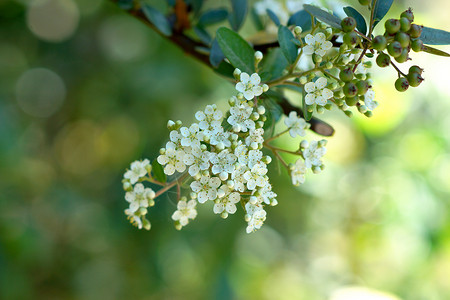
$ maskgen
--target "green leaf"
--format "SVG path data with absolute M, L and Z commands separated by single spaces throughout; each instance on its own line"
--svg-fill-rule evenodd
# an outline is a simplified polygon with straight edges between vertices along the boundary
M 208 45 L 211 43 L 212 39 L 212 38 L 208 32 L 203 27 L 199 26 L 195 26 L 193 30 L 194 30 L 195 33 L 202 42 Z
M 313 16 L 320 20 L 321 21 L 335 28 L 342 29 L 341 26 L 341 19 L 315 6 L 311 5 L 305 4 L 304 9 Z
M 292 33 L 287 27 L 280 25 L 278 31 L 278 40 L 282 51 L 284 55 L 287 59 L 290 64 L 294 63 L 297 57 L 298 53 L 298 49 L 296 45 L 292 40 L 296 38 L 294 36 Z
M 225 57 L 216 39 L 214 39 L 211 46 L 210 54 L 209 59 L 212 66 L 216 68 L 218 67 Z
M 225 27 L 222 27 L 217 30 L 216 37 L 218 43 L 221 49 L 225 56 L 235 68 L 239 68 L 243 72 L 250 74 L 254 73 L 255 69 L 254 62 L 254 51 L 250 45 L 237 33 Z
M 352 7 L 348 6 L 343 8 L 344 11 L 348 17 L 351 17 L 355 19 L 357 23 L 357 28 L 361 33 L 366 34 L 367 32 L 367 27 L 366 22 L 363 16 L 356 10 Z
M 254 24 L 257 30 L 263 30 L 264 28 L 264 27 L 263 23 L 261 19 L 254 8 L 252 8 L 251 12 L 251 16 Z
M 280 26 L 280 24 L 281 24 L 279 19 L 275 13 L 271 10 L 270 9 L 266 9 L 267 14 L 272 21 L 273 21 L 276 26 Z
M 248 11 L 248 5 L 247 0 L 231 0 L 232 8 L 232 12 L 233 13 L 229 14 L 228 19 L 232 28 L 234 31 L 238 31 L 241 27 L 244 22 L 246 16 Z
M 192 10 L 194 16 L 198 16 L 203 6 L 204 2 L 204 0 L 185 0 L 186 4 L 193 9 Z
M 286 68 L 288 66 L 288 62 L 286 58 L 280 48 L 273 48 L 264 57 L 260 64 L 261 70 L 261 77 L 262 81 L 267 81 L 276 79 L 282 76 L 283 72 Z
M 268 129 L 275 125 L 280 119 L 283 114 L 283 110 L 279 104 L 277 102 L 281 95 L 277 95 L 277 93 L 268 93 L 270 94 L 265 94 L 265 96 L 262 100 L 262 105 L 265 107 L 266 111 L 266 115 L 267 119 L 264 124 L 263 129 L 267 130 Z
M 373 28 L 382 20 L 392 6 L 394 0 L 372 0 L 372 5 L 374 12 L 373 16 L 374 19 Z M 376 1 L 375 7 L 374 5 L 373 5 L 375 1 Z
M 117 3 L 118 6 L 122 9 L 127 10 L 132 9 L 134 5 L 133 0 L 119 0 Z
M 423 42 L 424 44 L 435 45 L 446 45 L 450 44 L 450 32 L 445 31 L 443 30 L 426 27 L 423 27 L 422 32 L 420 38 Z
M 311 16 L 308 12 L 304 10 L 300 10 L 291 16 L 288 21 L 288 26 L 294 25 L 299 26 L 301 27 L 304 32 L 311 30 L 312 27 L 311 22 Z
M 213 70 L 218 74 L 227 78 L 230 78 L 234 80 L 234 78 L 233 73 L 235 68 L 230 64 L 224 61 L 222 61 L 216 69 Z
M 422 51 L 427 53 L 440 56 L 449 57 L 450 57 L 450 54 L 447 53 L 438 49 L 436 49 L 426 45 L 425 44 Z
M 162 183 L 164 183 L 167 181 L 167 177 L 165 173 L 164 172 L 163 167 L 156 161 L 158 160 L 154 160 L 152 163 L 152 169 L 153 177 L 158 181 Z
M 172 34 L 172 30 L 170 25 L 168 21 L 164 15 L 156 9 L 146 4 L 144 4 L 142 8 L 144 14 L 147 18 L 162 34 L 166 36 L 170 36 Z
M 224 21 L 228 16 L 228 12 L 227 10 L 223 8 L 218 8 L 220 9 L 215 9 L 206 11 L 200 18 L 198 22 L 198 26 L 203 27 L 210 25 L 211 25 Z

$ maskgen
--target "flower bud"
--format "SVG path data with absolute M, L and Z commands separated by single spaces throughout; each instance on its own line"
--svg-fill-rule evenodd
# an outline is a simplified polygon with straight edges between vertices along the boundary
M 254 205 L 255 204 L 257 203 L 257 198 L 258 197 L 252 196 L 249 198 L 249 202 Z
M 228 101 L 228 104 L 232 107 L 234 107 L 236 104 L 236 100 L 237 100 L 235 96 L 231 97 Z
M 164 148 L 160 148 L 159 153 L 161 154 L 159 155 L 164 155 L 166 153 L 166 149 Z
M 260 106 L 257 107 L 257 110 L 258 114 L 262 115 L 265 114 L 265 107 L 260 105 Z
M 325 110 L 322 106 L 318 106 L 317 105 L 316 110 L 318 114 L 322 114 L 326 111 Z
M 233 73 L 233 75 L 238 82 L 240 79 L 240 74 L 242 73 L 240 69 L 236 68 Z
M 243 93 L 238 93 L 236 97 L 238 100 L 243 100 L 244 98 L 244 97 Z
M 227 187 L 231 189 L 233 189 L 235 185 L 234 181 L 232 180 L 228 180 L 227 183 Z
M 358 111 L 363 114 L 366 112 L 367 112 L 368 109 L 367 106 L 363 105 L 359 105 L 361 106 L 358 106 Z
M 349 110 L 345 110 L 344 112 L 346 116 L 351 118 L 353 115 L 353 113 Z
M 302 31 L 302 27 L 298 26 L 295 26 L 294 31 L 295 35 L 297 36 L 301 35 Z
M 323 139 L 319 141 L 318 146 L 321 147 L 325 147 L 327 145 L 328 141 L 325 139 Z
M 373 116 L 373 112 L 371 111 L 366 111 L 364 114 L 365 116 L 370 118 L 371 117 Z
M 150 230 L 151 226 L 150 222 L 145 218 L 142 218 L 142 225 L 144 229 L 149 230 Z
M 130 182 L 129 181 L 125 181 L 123 184 L 123 189 L 126 191 L 130 191 L 132 190 L 132 186 Z
M 270 203 L 271 206 L 275 206 L 278 205 L 278 201 L 276 199 L 272 199 Z
M 304 85 L 305 84 L 307 83 L 307 78 L 305 76 L 301 76 L 299 80 L 300 84 Z
M 219 178 L 223 181 L 226 181 L 228 178 L 228 173 L 226 172 L 222 172 L 219 174 Z
M 176 125 L 174 121 L 170 120 L 169 120 L 167 124 L 167 128 L 171 131 L 175 129 L 174 128 Z
M 255 112 L 254 112 L 250 115 L 250 119 L 254 121 L 257 121 L 258 120 L 260 116 L 259 113 Z
M 219 150 L 223 150 L 225 147 L 223 143 L 224 142 L 219 142 L 216 146 L 217 149 Z
M 224 211 L 221 213 L 221 217 L 224 219 L 226 219 L 228 216 L 228 212 Z
M 263 56 L 262 52 L 260 51 L 256 51 L 254 55 L 255 59 L 255 62 L 258 63 L 262 60 Z
M 263 92 L 267 92 L 269 90 L 269 86 L 267 84 L 263 84 L 262 86 Z
M 177 221 L 176 223 L 175 221 L 175 229 L 177 230 L 181 230 L 182 229 L 182 225 Z
M 217 190 L 217 196 L 218 198 L 222 198 L 224 197 L 226 193 L 225 192 L 222 188 L 221 188 Z
M 251 220 L 251 215 L 247 214 L 245 214 L 244 219 L 247 223 L 248 222 Z
M 307 148 L 309 145 L 308 141 L 306 140 L 302 140 L 300 144 L 300 148 L 303 149 Z

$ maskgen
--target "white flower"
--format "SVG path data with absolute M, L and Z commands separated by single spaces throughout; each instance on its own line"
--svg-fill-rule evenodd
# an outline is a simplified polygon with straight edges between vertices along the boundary
M 305 174 L 307 170 L 306 166 L 303 160 L 299 158 L 291 168 L 291 173 L 290 173 L 293 185 L 298 186 L 299 184 L 303 184 L 305 181 Z
M 317 79 L 315 83 L 314 82 L 310 82 L 306 84 L 305 84 L 304 88 L 307 93 L 308 93 L 305 97 L 305 103 L 308 105 L 312 105 L 315 103 L 319 105 L 323 106 L 327 104 L 327 100 L 333 97 L 333 95 L 332 91 L 327 88 L 326 87 L 327 83 L 327 79 L 324 77 L 319 77 L 321 78 Z
M 208 200 L 213 200 L 217 198 L 217 190 L 221 183 L 221 180 L 217 177 L 212 177 L 212 179 L 209 175 L 207 176 L 203 176 L 197 181 L 192 182 L 190 186 L 193 192 L 197 193 L 197 196 L 199 203 L 204 203 Z
M 254 143 L 258 144 L 262 144 L 264 142 L 263 133 L 264 135 L 264 130 L 263 128 L 259 128 L 257 129 L 252 129 L 249 131 L 249 135 L 246 137 L 245 142 L 248 147 Z
M 257 164 L 261 163 L 262 155 L 263 157 L 263 152 L 259 150 L 250 150 L 248 153 L 248 166 L 250 169 L 254 167 Z
M 263 93 L 263 89 L 260 85 L 261 80 L 259 75 L 257 73 L 253 73 L 250 77 L 248 73 L 242 72 L 240 75 L 240 82 L 237 83 L 235 87 L 237 91 L 243 93 L 244 97 L 248 100 L 252 100 L 255 96 L 259 96 Z
M 246 212 L 249 217 L 248 225 L 246 229 L 246 233 L 250 233 L 258 229 L 260 229 L 264 222 L 267 214 L 262 205 L 258 204 L 254 205 L 249 202 L 245 205 Z
M 181 136 L 182 134 L 181 141 L 181 145 L 185 147 L 191 147 L 195 146 L 200 147 L 200 141 L 203 140 L 203 134 L 200 130 L 199 125 L 195 123 L 193 123 L 189 128 L 185 127 L 180 128 Z
M 187 201 L 183 200 L 180 200 L 177 205 L 177 210 L 173 213 L 172 218 L 174 221 L 178 221 L 179 222 L 181 226 L 185 226 L 189 223 L 189 219 L 194 219 L 197 215 L 196 204 L 198 203 L 194 200 Z
M 183 161 L 186 165 L 190 166 L 189 169 L 189 173 L 192 177 L 193 176 L 197 175 L 200 171 L 201 170 L 206 170 L 209 168 L 210 164 L 210 153 L 207 151 L 202 151 L 200 147 L 193 147 L 191 153 L 185 155 L 183 159 Z
M 317 141 L 313 141 L 308 145 L 310 146 L 303 150 L 303 155 L 305 160 L 305 164 L 306 168 L 310 168 L 314 166 L 321 166 L 322 164 L 321 158 L 325 155 L 326 151 L 326 147 L 319 145 L 321 144 Z
M 311 54 L 315 53 L 315 54 L 320 56 L 324 56 L 328 50 L 332 48 L 332 44 L 331 42 L 326 40 L 326 37 L 324 33 L 320 32 L 314 36 L 310 34 L 306 35 L 305 40 L 305 41 L 307 45 L 303 47 L 303 53 L 307 54 Z
M 148 159 L 146 159 L 142 161 L 134 161 L 130 166 L 130 170 L 129 170 L 124 174 L 124 178 L 129 179 L 131 184 L 135 184 L 140 178 L 144 177 L 147 173 L 147 167 L 148 167 L 150 163 Z
M 378 102 L 374 100 L 375 96 L 375 91 L 374 91 L 371 89 L 369 89 L 364 96 L 364 102 L 368 109 L 372 111 L 373 110 L 378 106 Z
M 234 185 L 234 189 L 242 193 L 245 192 L 247 180 L 245 179 L 244 174 L 249 170 L 248 167 L 244 166 L 241 165 L 240 168 L 239 168 L 233 172 L 231 177 L 233 181 Z
M 284 122 L 287 127 L 288 127 L 291 137 L 295 138 L 297 134 L 298 135 L 301 136 L 305 136 L 306 134 L 305 130 L 309 128 L 310 124 L 306 122 L 303 118 L 297 116 L 297 112 L 293 111 L 291 111 L 288 118 L 285 118 Z
M 219 144 L 220 143 L 222 143 L 224 147 L 230 147 L 231 145 L 231 141 L 229 140 L 230 134 L 230 132 L 226 131 L 225 132 L 223 127 L 216 127 L 213 131 L 209 132 L 210 136 L 209 135 L 210 140 L 210 144 L 215 146 Z
M 200 129 L 205 130 L 212 130 L 217 127 L 220 127 L 222 122 L 223 115 L 222 111 L 218 110 L 216 105 L 214 104 L 212 105 L 207 105 L 204 111 L 199 111 L 195 114 L 195 118 L 199 121 L 199 125 Z
M 225 196 L 218 200 L 216 200 L 216 202 L 213 208 L 214 213 L 216 214 L 220 214 L 224 211 L 225 211 L 230 214 L 234 214 L 237 210 L 236 205 L 240 200 L 240 194 L 237 192 L 233 192 L 225 185 L 220 188 L 225 194 Z
M 211 153 L 210 158 L 210 160 L 213 165 L 211 169 L 212 173 L 214 174 L 218 174 L 223 172 L 227 173 L 231 173 L 235 170 L 234 163 L 236 162 L 237 158 L 233 153 L 230 153 L 228 149 L 224 149 L 219 153 Z
M 258 190 L 260 195 L 259 198 L 261 198 L 263 203 L 275 205 L 274 204 L 274 201 L 276 201 L 277 194 L 276 193 L 272 191 L 272 185 L 269 183 L 267 183 L 264 187 Z
M 250 119 L 253 109 L 247 102 L 243 102 L 239 104 L 237 102 L 236 105 L 230 108 L 230 115 L 227 120 L 229 124 L 233 126 L 238 128 L 237 132 L 241 131 L 246 133 L 249 129 L 251 130 L 255 129 L 255 122 Z
M 141 183 L 137 183 L 132 191 L 126 192 L 125 197 L 126 201 L 130 203 L 129 210 L 132 214 L 133 213 L 137 212 L 140 208 L 146 208 L 150 206 L 152 206 L 154 197 L 155 197 L 155 193 L 152 189 L 148 188 L 144 188 L 144 185 Z
M 248 148 L 241 142 L 240 143 L 235 149 L 234 153 L 238 160 L 239 164 L 243 165 L 247 165 L 248 161 Z
M 247 188 L 250 190 L 254 190 L 257 186 L 259 187 L 263 187 L 268 183 L 264 175 L 267 173 L 267 168 L 265 164 L 260 163 L 253 166 L 250 171 L 246 171 L 243 176 L 247 182 Z
M 158 163 L 165 167 L 164 168 L 164 173 L 168 175 L 172 175 L 177 171 L 181 173 L 185 171 L 186 167 L 185 163 L 183 161 L 183 157 L 184 159 L 185 152 L 181 150 L 176 150 L 172 148 L 168 148 L 166 149 L 165 150 L 165 154 L 160 155 L 157 159 Z

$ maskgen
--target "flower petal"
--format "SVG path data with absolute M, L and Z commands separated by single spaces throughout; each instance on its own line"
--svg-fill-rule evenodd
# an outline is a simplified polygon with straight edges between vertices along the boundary
M 316 89 L 316 85 L 312 82 L 308 82 L 310 83 L 305 84 L 304 88 L 307 93 L 313 93 Z
M 309 55 L 313 54 L 315 49 L 312 45 L 307 45 L 303 47 L 303 53 Z
M 324 89 L 327 84 L 327 79 L 325 77 L 321 77 L 316 80 L 315 85 L 318 90 Z
M 305 37 L 305 42 L 309 45 L 314 45 L 316 41 L 316 39 L 311 34 L 307 34 Z
M 260 77 L 257 73 L 253 73 L 250 78 L 250 83 L 254 85 L 258 85 L 261 81 Z
M 322 96 L 326 99 L 328 100 L 329 99 L 333 97 L 333 92 L 327 88 L 324 88 L 322 91 Z
M 244 93 L 245 89 L 245 85 L 241 82 L 238 82 L 235 87 L 238 92 Z
M 245 84 L 247 84 L 249 82 L 250 78 L 249 74 L 248 74 L 244 72 L 243 71 L 240 75 L 240 81 Z
M 305 102 L 307 105 L 311 105 L 315 103 L 316 96 L 313 94 L 307 94 L 305 97 Z
M 321 32 L 317 33 L 315 36 L 315 40 L 316 42 L 321 44 L 325 42 L 326 38 L 325 34 Z

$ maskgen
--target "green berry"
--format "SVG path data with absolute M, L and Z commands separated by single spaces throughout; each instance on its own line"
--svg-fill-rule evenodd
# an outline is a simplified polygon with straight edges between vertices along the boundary
M 395 57 L 395 60 L 399 63 L 403 63 L 407 61 L 408 60 L 408 56 L 409 50 L 408 48 L 403 48 L 402 52 L 400 56 Z
M 398 41 L 400 43 L 401 47 L 405 48 L 409 47 L 410 42 L 410 38 L 408 34 L 403 32 L 397 32 L 397 34 L 395 36 L 395 41 Z
M 397 33 L 400 29 L 400 21 L 396 19 L 388 19 L 385 23 L 385 28 L 387 33 L 392 34 L 390 35 Z
M 352 31 L 352 32 L 345 33 L 343 37 L 343 42 L 348 45 L 350 46 L 354 46 L 359 43 L 359 36 L 355 33 L 357 32 Z
M 400 29 L 402 32 L 406 32 L 410 29 L 411 25 L 411 21 L 407 18 L 405 17 L 401 17 L 400 20 Z
M 399 77 L 395 82 L 395 87 L 399 92 L 403 92 L 407 90 L 409 86 L 409 82 L 408 82 L 407 78 L 403 77 Z
M 387 47 L 388 52 L 391 56 L 395 58 L 396 57 L 400 56 L 402 53 L 403 48 L 402 48 L 401 44 L 397 41 L 393 41 L 395 42 L 390 43 Z
M 424 47 L 423 41 L 419 39 L 418 39 L 411 41 L 411 49 L 415 52 L 419 52 L 423 50 L 423 45 Z
M 409 8 L 409 9 L 401 13 L 400 17 L 403 18 L 403 17 L 407 18 L 410 22 L 413 22 L 414 20 L 414 15 L 411 8 Z
M 372 117 L 373 116 L 373 112 L 372 111 L 368 111 L 363 114 L 367 117 Z
M 342 70 L 341 70 L 339 74 L 339 77 L 342 81 L 347 82 L 351 81 L 353 79 L 354 75 L 354 74 L 351 68 L 347 68 Z
M 353 82 L 348 82 L 344 85 L 343 89 L 343 93 L 344 91 L 345 96 L 350 97 L 355 97 L 357 95 L 358 91 L 357 87 L 356 86 Z
M 387 45 L 387 41 L 385 37 L 381 35 L 379 35 L 374 38 L 373 37 L 372 44 L 372 48 L 379 51 L 383 51 L 386 47 Z
M 350 110 L 346 110 L 345 112 L 344 110 L 345 115 L 349 117 L 352 117 L 353 115 L 353 114 Z
M 365 6 L 369 5 L 371 1 L 369 0 L 358 0 L 361 5 Z
M 414 73 L 422 74 L 424 70 L 418 66 L 416 65 L 410 67 L 408 72 L 409 74 Z
M 352 106 L 356 105 L 356 104 L 358 101 L 359 100 L 358 97 L 347 97 L 346 96 L 345 101 L 348 106 Z
M 353 31 L 356 27 L 357 24 L 355 19 L 351 17 L 345 17 L 341 22 L 341 26 L 343 31 L 345 32 L 349 32 Z
M 416 24 L 412 24 L 411 27 L 408 32 L 411 38 L 418 38 L 420 37 L 422 32 L 423 26 L 418 25 Z
M 377 65 L 382 68 L 385 67 L 389 66 L 390 62 L 390 56 L 384 53 L 381 53 L 377 56 L 376 61 Z
M 369 84 L 368 82 L 364 80 L 359 80 L 361 81 L 356 82 L 356 86 L 358 91 L 358 95 L 365 95 L 369 88 Z
M 410 86 L 415 87 L 419 86 L 423 80 L 424 80 L 419 73 L 409 73 L 407 76 L 408 81 L 410 85 Z

